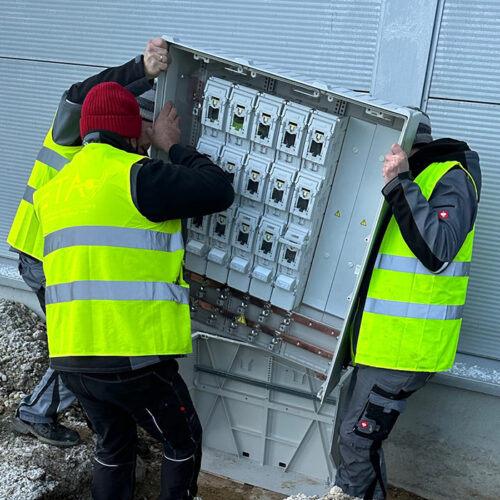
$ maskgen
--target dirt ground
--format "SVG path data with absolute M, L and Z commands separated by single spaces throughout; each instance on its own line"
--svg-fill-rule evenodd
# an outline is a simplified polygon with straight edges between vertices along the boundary
M 286 497 L 282 494 L 273 492 L 249 485 L 244 483 L 240 483 L 230 479 L 210 474 L 205 472 L 201 472 L 198 483 L 199 485 L 199 494 L 203 500 L 282 500 Z M 388 496 L 388 500 L 425 500 L 420 497 L 406 491 L 390 487 Z

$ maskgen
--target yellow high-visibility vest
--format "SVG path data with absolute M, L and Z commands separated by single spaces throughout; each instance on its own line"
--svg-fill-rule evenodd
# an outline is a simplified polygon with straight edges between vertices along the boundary
M 43 238 L 38 220 L 35 215 L 33 203 L 33 196 L 36 190 L 42 187 L 54 177 L 81 150 L 83 146 L 60 146 L 52 140 L 52 126 L 45 138 L 43 145 L 39 152 L 35 162 L 23 196 L 13 221 L 7 240 L 10 246 L 39 260 L 43 259 Z
M 457 255 L 442 273 L 433 273 L 422 265 L 405 242 L 393 215 L 390 221 L 382 241 L 370 281 L 356 348 L 355 363 L 377 367 L 401 370 L 437 372 L 451 368 L 455 357 L 465 301 L 473 246 L 474 228 L 470 231 Z M 438 181 L 451 169 L 458 166 L 464 170 L 476 188 L 473 177 L 456 161 L 431 163 L 415 180 L 426 199 L 429 199 Z
M 129 356 L 185 354 L 192 351 L 189 304 L 189 288 L 181 276 L 184 253 L 180 219 L 155 224 L 142 216 L 133 203 L 130 188 L 130 170 L 132 165 L 145 157 L 120 150 L 106 144 L 90 143 L 55 178 L 34 194 L 35 210 L 41 224 L 44 240 L 43 264 L 47 282 L 46 292 L 47 326 L 50 356 Z

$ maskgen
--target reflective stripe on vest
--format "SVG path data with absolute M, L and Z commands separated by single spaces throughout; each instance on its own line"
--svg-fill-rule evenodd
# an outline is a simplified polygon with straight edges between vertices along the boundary
M 445 370 L 452 366 L 457 346 L 470 267 L 474 229 L 470 232 L 454 260 L 448 264 L 442 272 L 434 273 L 421 264 L 404 241 L 394 217 L 392 217 L 384 235 L 374 267 L 369 286 L 356 347 L 355 362 L 366 365 L 392 369 L 435 372 Z M 425 197 L 429 199 L 439 179 L 452 168 L 462 166 L 455 161 L 430 164 L 415 180 Z M 473 183 L 469 173 L 464 170 Z
M 44 143 L 38 154 L 22 198 L 7 238 L 8 243 L 15 249 L 23 252 L 39 260 L 43 259 L 43 239 L 39 223 L 34 213 L 33 198 L 34 192 L 58 174 L 69 161 L 81 150 L 81 146 L 62 146 L 55 143 L 52 138 L 52 127 L 45 138 Z
M 35 188 L 31 187 L 32 186 L 27 185 L 23 196 L 23 200 L 27 201 L 28 203 L 33 204 L 33 197 L 35 190 L 36 192 Z
M 52 168 L 57 171 L 60 171 L 70 160 L 66 157 L 53 150 L 45 146 L 43 146 L 39 152 L 37 157 L 37 161 L 41 162 Z
M 65 302 L 90 300 L 131 301 L 171 301 L 183 304 L 189 304 L 189 289 L 172 283 L 157 282 L 121 281 L 74 281 L 74 282 L 51 285 L 46 288 L 46 305 Z
M 173 234 L 144 229 L 106 226 L 81 226 L 61 229 L 46 236 L 44 242 L 44 257 L 57 250 L 73 246 L 83 245 L 88 246 L 107 246 L 172 252 L 184 249 L 182 234 L 178 232 Z
M 46 280 L 47 326 L 50 356 L 138 356 L 186 354 L 192 351 L 189 303 L 189 288 L 182 278 L 182 267 L 184 252 L 180 219 L 157 223 L 151 222 L 139 213 L 132 200 L 130 188 L 130 170 L 132 165 L 145 157 L 122 151 L 106 144 L 92 143 L 85 146 L 59 174 L 34 194 L 35 209 L 46 235 L 43 261 Z
M 405 302 L 391 301 L 379 299 L 375 299 L 367 297 L 364 311 L 382 315 L 410 318 L 438 320 L 460 319 L 462 316 L 463 306 L 454 306 L 430 304 L 409 303 Z
M 374 268 L 416 274 L 434 275 L 437 274 L 429 270 L 415 257 L 411 257 L 383 254 L 378 254 Z M 441 276 L 469 276 L 470 268 L 470 262 L 457 262 L 453 261 L 444 270 L 438 273 Z

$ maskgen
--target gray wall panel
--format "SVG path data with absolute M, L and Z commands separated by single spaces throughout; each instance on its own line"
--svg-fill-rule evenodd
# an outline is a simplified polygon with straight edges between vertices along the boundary
M 62 64 L 57 64 L 0 59 L 0 83 L 1 95 L 0 118 L 0 162 L 2 174 L 0 185 L 0 255 L 13 257 L 13 252 L 8 252 L 8 247 L 5 241 L 20 200 L 23 194 L 34 160 L 51 125 L 52 119 L 63 91 L 73 83 L 85 78 L 98 71 L 99 68 L 84 67 Z
M 448 98 L 500 103 L 500 2 L 496 0 L 446 0 L 444 8 L 431 84 L 430 95 L 437 98 Z
M 257 65 L 271 64 L 287 71 L 297 71 L 340 86 L 363 90 L 369 90 L 375 55 L 381 0 L 319 0 L 307 2 L 300 0 L 272 0 L 236 1 L 232 0 L 194 1 L 106 1 L 69 2 L 52 0 L 41 2 L 8 2 L 1 0 L 2 15 L 0 22 L 0 56 L 96 65 L 114 65 L 142 50 L 146 40 L 150 37 L 168 34 L 176 35 L 185 43 L 195 44 L 201 48 L 222 48 L 228 55 L 249 58 Z
M 500 128 L 500 105 L 449 101 L 430 99 L 428 109 L 433 125 L 434 138 L 446 136 L 464 140 L 479 153 L 483 179 L 483 185 L 476 227 L 476 235 L 468 294 L 459 348 L 460 351 L 500 359 L 500 336 L 498 332 L 498 305 L 500 301 L 500 222 L 498 202 L 498 194 L 500 190 L 500 172 L 498 168 L 498 158 L 500 154 L 498 139 Z

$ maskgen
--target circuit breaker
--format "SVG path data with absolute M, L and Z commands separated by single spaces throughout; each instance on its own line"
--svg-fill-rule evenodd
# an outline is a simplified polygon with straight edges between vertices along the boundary
M 320 82 L 311 82 L 257 68 L 241 60 L 233 60 L 170 42 L 171 65 L 158 84 L 156 110 L 170 99 L 177 108 L 181 118 L 182 140 L 209 157 L 225 171 L 235 190 L 235 203 L 224 212 L 186 221 L 186 277 L 191 287 L 191 308 L 194 328 L 223 341 L 238 342 L 310 370 L 323 382 L 318 395 L 324 398 L 339 379 L 343 355 L 346 349 L 345 334 L 353 315 L 356 297 L 383 208 L 381 166 L 393 143 L 410 144 L 420 117 L 415 111 L 379 102 L 363 94 L 331 88 Z

